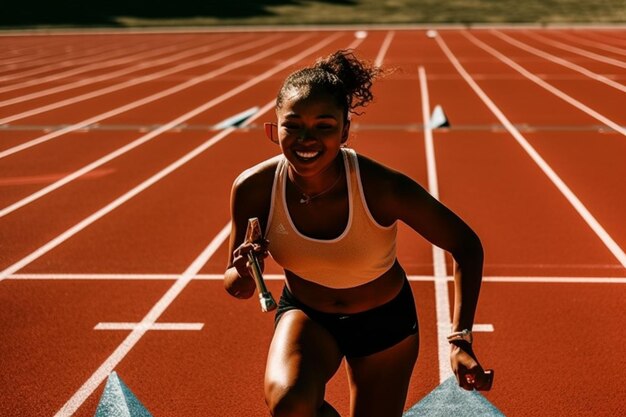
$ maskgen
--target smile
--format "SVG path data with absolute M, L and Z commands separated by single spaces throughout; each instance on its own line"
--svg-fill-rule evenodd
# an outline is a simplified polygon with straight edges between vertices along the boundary
M 301 159 L 306 160 L 310 160 L 316 157 L 321 153 L 318 151 L 309 152 L 295 151 L 295 154 Z

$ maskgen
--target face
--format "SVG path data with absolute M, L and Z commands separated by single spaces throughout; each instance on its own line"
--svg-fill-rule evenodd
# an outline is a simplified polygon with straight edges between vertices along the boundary
M 282 108 L 277 110 L 278 126 L 278 142 L 283 153 L 296 173 L 301 176 L 312 176 L 323 172 L 333 165 L 342 144 L 348 139 L 349 131 L 349 124 L 344 119 L 344 111 L 335 102 L 330 95 L 323 93 L 305 94 L 296 90 L 284 99 Z

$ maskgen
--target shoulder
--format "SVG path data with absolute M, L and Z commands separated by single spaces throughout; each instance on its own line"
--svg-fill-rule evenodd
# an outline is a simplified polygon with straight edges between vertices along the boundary
M 278 155 L 245 170 L 237 177 L 233 183 L 231 193 L 231 213 L 234 221 L 245 220 L 252 217 L 257 217 L 261 220 L 263 228 L 268 214 L 271 201 L 271 194 L 276 170 L 279 163 L 283 160 L 282 155 Z
M 238 175 L 233 184 L 233 191 L 242 190 L 248 190 L 272 184 L 277 167 L 282 160 L 282 155 L 278 155 L 274 157 L 261 162 L 245 170 L 240 174 Z
M 404 219 L 406 210 L 414 210 L 431 199 L 427 191 L 416 181 L 407 175 L 384 164 L 366 156 L 358 154 L 359 169 L 363 191 L 368 207 L 375 219 L 384 225 L 388 225 L 399 219 Z
M 358 161 L 361 180 L 364 186 L 364 190 L 367 194 L 371 191 L 379 195 L 384 194 L 393 194 L 402 183 L 408 180 L 412 181 L 408 176 L 382 163 L 361 154 L 357 154 Z

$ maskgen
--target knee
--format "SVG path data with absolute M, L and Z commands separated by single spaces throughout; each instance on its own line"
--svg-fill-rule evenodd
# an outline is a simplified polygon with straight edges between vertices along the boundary
M 317 414 L 317 401 L 308 393 L 304 389 L 294 386 L 286 386 L 278 384 L 271 384 L 266 384 L 265 393 L 265 400 L 270 412 L 273 417 L 315 417 Z

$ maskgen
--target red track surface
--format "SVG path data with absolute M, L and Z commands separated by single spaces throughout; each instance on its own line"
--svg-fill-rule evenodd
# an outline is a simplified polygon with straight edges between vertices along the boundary
M 0 152 L 11 152 L 0 158 L 0 210 L 22 203 L 0 216 L 0 416 L 94 416 L 107 372 L 114 369 L 155 416 L 265 416 L 262 385 L 265 358 L 272 331 L 272 316 L 260 313 L 257 301 L 239 302 L 226 295 L 219 280 L 226 261 L 226 243 L 220 240 L 204 264 L 193 262 L 227 224 L 230 185 L 241 170 L 278 152 L 262 135 L 260 122 L 273 119 L 271 109 L 243 129 L 235 130 L 148 187 L 135 188 L 217 134 L 209 127 L 236 113 L 269 103 L 292 65 L 263 79 L 256 78 L 326 38 L 327 43 L 299 60 L 300 65 L 339 48 L 356 47 L 360 55 L 399 68 L 395 74 L 376 86 L 376 103 L 353 122 L 352 147 L 428 184 L 420 86 L 417 67 L 424 67 L 431 107 L 441 104 L 453 127 L 433 131 L 440 198 L 476 228 L 486 248 L 485 280 L 476 323 L 492 324 L 495 331 L 477 334 L 477 349 L 485 366 L 497 369 L 496 385 L 486 397 L 507 416 L 625 416 L 626 370 L 622 330 L 626 324 L 626 266 L 624 262 L 626 197 L 626 137 L 583 109 L 583 105 L 623 128 L 626 124 L 626 31 L 621 29 L 555 30 L 440 30 L 440 38 L 489 98 L 582 203 L 614 243 L 609 245 L 595 232 L 455 68 L 439 42 L 425 36 L 424 30 L 378 30 L 358 44 L 353 32 L 209 33 L 0 35 L 0 103 L 0 119 L 14 119 L 0 126 Z M 421 350 L 407 402 L 409 408 L 440 383 L 432 249 L 426 241 L 401 227 L 398 257 L 411 277 L 420 317 Z M 201 274 L 169 299 L 157 323 L 204 323 L 201 331 L 145 331 L 124 354 L 114 354 L 130 330 L 93 330 L 98 323 L 140 323 L 179 278 L 197 272 Z M 23 149 L 14 148 L 75 124 L 252 57 L 288 41 L 294 43 L 215 76 L 115 114 Z M 143 136 L 147 141 L 101 164 L 75 179 L 26 202 L 36 192 Z M 349 408 L 346 378 L 341 370 L 331 382 L 326 396 L 344 416 Z M 76 97 L 194 61 L 196 65 L 92 98 Z M 489 51 L 485 43 L 580 104 L 556 96 Z M 186 124 L 149 137 L 151 131 L 221 96 L 214 104 L 177 124 Z M 564 66 L 514 45 L 509 38 L 570 62 Z M 575 70 L 573 63 L 620 85 L 612 86 Z M 148 66 L 100 81 L 93 79 L 143 63 Z M 207 48 L 164 64 L 157 61 L 201 47 Z M 44 94 L 47 90 L 79 81 L 82 86 Z M 270 289 L 278 295 L 282 282 L 272 279 Z M 280 274 L 280 269 L 270 262 L 266 274 Z M 198 61 L 217 54 L 225 56 L 206 63 Z M 104 365 L 104 376 L 87 381 Z M 249 88 L 224 97 L 246 82 Z M 120 201 L 131 189 L 138 194 Z

